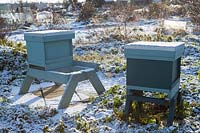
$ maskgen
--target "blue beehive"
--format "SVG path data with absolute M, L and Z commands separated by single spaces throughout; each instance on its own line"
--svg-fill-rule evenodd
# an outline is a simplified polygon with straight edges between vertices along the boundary
M 45 31 L 40 31 L 25 33 L 25 39 L 26 41 L 29 67 L 27 73 L 21 88 L 19 94 L 27 93 L 34 79 L 40 79 L 55 82 L 56 87 L 66 83 L 65 89 L 59 104 L 57 108 L 65 108 L 69 105 L 78 83 L 85 80 L 89 80 L 94 87 L 98 94 L 102 94 L 105 90 L 103 86 L 96 73 L 97 68 L 98 64 L 79 61 L 73 60 L 73 53 L 72 40 L 75 36 L 75 33 L 73 31 L 55 30 L 49 30 Z
M 179 91 L 180 77 L 180 73 L 181 57 L 184 50 L 184 43 L 180 42 L 135 42 L 137 43 L 132 43 L 125 46 L 125 55 L 127 59 L 127 93 L 125 110 L 125 114 L 128 114 L 133 101 L 138 102 L 138 112 L 141 112 L 141 102 L 150 102 L 163 105 L 169 105 L 169 114 L 167 122 L 168 126 L 171 126 L 173 122 L 175 109 L 175 105 L 178 98 L 179 102 L 181 95 Z M 142 92 L 153 92 L 166 93 L 168 97 L 164 98 L 146 97 Z
M 172 89 L 175 84 L 179 82 L 180 72 L 180 58 L 182 55 L 184 48 L 184 44 L 181 42 L 135 42 L 137 43 L 133 43 L 126 45 L 125 51 L 125 55 L 127 59 L 127 85 L 154 88 L 158 88 L 163 89 L 168 91 L 168 90 Z
M 72 40 L 75 36 L 75 34 L 73 31 L 55 30 L 49 30 L 45 31 L 42 31 L 30 32 L 25 33 L 24 37 L 26 41 L 27 50 L 28 56 L 28 62 L 30 67 L 44 70 L 55 69 L 61 67 L 66 67 L 71 65 L 73 56 L 72 49 Z

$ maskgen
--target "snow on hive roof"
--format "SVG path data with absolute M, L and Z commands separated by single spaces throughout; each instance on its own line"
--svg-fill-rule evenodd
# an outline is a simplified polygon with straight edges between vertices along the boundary
M 141 41 L 139 42 L 131 43 L 126 45 L 125 48 L 128 49 L 135 49 L 150 50 L 157 50 L 172 51 L 176 51 L 177 49 L 177 47 L 182 47 L 183 49 L 184 45 L 184 42 L 147 42 Z

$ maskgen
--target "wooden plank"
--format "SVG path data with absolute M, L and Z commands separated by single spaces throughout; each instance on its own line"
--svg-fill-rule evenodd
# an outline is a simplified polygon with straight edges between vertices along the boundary
M 174 117 L 175 113 L 175 108 L 176 104 L 177 94 L 176 97 L 174 97 L 171 101 L 170 99 L 169 108 L 169 112 L 167 122 L 167 126 L 172 126 L 173 124 Z
M 152 50 L 148 50 L 132 49 L 125 49 L 125 56 L 126 58 L 141 59 L 156 60 L 172 61 L 176 60 L 175 59 L 175 52 L 171 51 L 166 51 Z
M 43 43 L 35 42 L 27 42 L 26 46 L 27 46 L 28 62 L 29 63 L 33 65 L 44 67 L 45 67 L 45 56 L 44 49 L 44 45 Z
M 127 88 L 129 90 L 140 90 L 150 92 L 158 92 L 165 93 L 169 94 L 170 92 L 170 90 L 158 88 L 152 88 L 146 87 L 136 86 L 132 86 L 128 85 Z
M 88 76 L 87 78 L 87 73 L 82 73 L 78 75 L 79 77 L 79 82 L 87 80 L 89 80 Z
M 30 87 L 32 82 L 32 81 L 35 79 L 27 74 L 26 78 L 24 79 L 22 87 L 20 88 L 19 95 L 22 94 L 23 94 L 27 93 Z M 28 72 L 27 71 L 27 73 L 28 73 Z
M 65 90 L 63 95 L 61 99 L 59 104 L 58 109 L 62 109 L 68 107 L 72 98 L 73 95 L 75 91 L 75 89 L 77 85 L 79 80 L 77 75 L 74 75 L 70 76 L 70 77 L 68 82 L 67 82 Z
M 105 89 L 97 75 L 95 71 L 91 71 L 93 72 L 87 73 L 87 75 L 89 79 L 89 80 L 95 89 L 96 91 L 99 95 L 103 93 L 104 91 L 105 93 Z
M 64 30 L 66 31 L 62 30 L 47 30 L 45 31 L 40 31 L 30 32 L 26 32 L 24 35 L 25 40 L 33 42 L 44 42 L 55 41 L 64 40 L 71 39 L 75 37 L 75 33 L 74 31 Z
M 67 80 L 68 80 L 70 75 L 65 73 L 53 71 L 44 71 L 33 69 L 29 69 L 28 74 L 30 76 L 38 79 L 42 79 L 50 81 L 53 81 L 59 83 L 65 84 Z
M 137 96 L 129 95 L 127 96 L 129 100 L 142 102 L 146 102 L 155 103 L 161 105 L 167 105 L 169 102 L 169 100 L 157 98 L 148 97 L 142 96 Z
M 77 66 L 81 66 L 85 67 L 94 68 L 96 70 L 99 65 L 100 64 L 86 62 L 78 61 L 73 61 L 73 65 Z
M 130 101 L 128 96 L 126 96 L 126 100 L 124 114 L 124 119 L 126 120 L 128 118 L 128 114 L 132 111 L 132 101 L 131 99 Z M 127 91 L 127 93 L 128 93 L 128 92 Z
M 169 90 L 171 89 L 171 85 L 174 79 L 172 79 L 173 62 L 171 61 L 162 61 L 154 60 L 136 59 L 132 59 L 128 58 L 127 61 L 127 85 L 139 86 L 153 88 L 160 88 Z
M 45 70 L 45 67 L 37 66 L 30 64 L 29 63 L 29 68 L 40 70 Z
M 178 91 L 179 91 L 180 79 L 177 79 L 173 86 L 174 86 L 170 91 L 168 95 L 168 98 L 171 99 L 176 95 L 177 95 Z

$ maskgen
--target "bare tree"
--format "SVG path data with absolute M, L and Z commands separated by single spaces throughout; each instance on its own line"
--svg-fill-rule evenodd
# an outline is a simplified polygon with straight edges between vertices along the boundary
M 124 27 L 124 36 L 126 39 L 127 35 L 127 22 L 134 21 L 136 19 L 136 15 L 135 15 L 134 11 L 136 8 L 135 6 L 131 4 L 126 5 L 120 4 L 116 4 L 118 5 L 114 5 L 111 10 L 111 14 L 114 18 L 115 16 L 116 21 L 123 23 Z

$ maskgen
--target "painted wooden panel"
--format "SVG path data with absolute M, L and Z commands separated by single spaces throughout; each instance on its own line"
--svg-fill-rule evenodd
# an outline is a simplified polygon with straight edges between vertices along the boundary
M 155 88 L 171 89 L 172 81 L 172 71 L 173 62 L 167 61 L 146 60 L 140 59 L 127 59 L 127 85 L 138 86 L 148 87 Z
M 173 61 L 181 57 L 183 53 L 184 49 L 184 43 L 180 42 L 134 42 L 136 43 L 131 43 L 126 45 L 125 48 L 125 54 L 126 58 L 143 59 L 154 60 L 158 60 Z
M 27 42 L 26 46 L 27 45 L 28 62 L 30 64 L 38 66 L 45 66 L 45 58 L 44 47 L 43 43 L 35 42 Z
M 42 79 L 50 81 L 55 81 L 53 82 L 65 84 L 68 79 L 69 79 L 69 75 L 53 71 L 43 71 L 35 69 L 29 69 L 27 75 L 28 76 L 36 78 L 41 80 Z
M 45 43 L 45 51 L 46 61 L 60 58 L 65 57 L 73 56 L 72 55 L 71 50 L 72 52 L 71 46 L 72 44 L 68 41 L 70 40 L 64 40 L 62 41 L 51 42 Z
M 25 40 L 29 41 L 38 42 L 44 42 L 57 41 L 71 39 L 75 37 L 75 35 L 74 31 L 58 30 L 47 30 L 45 31 L 28 32 L 26 33 L 25 34 L 24 36 Z
M 173 66 L 172 71 L 173 69 L 172 74 L 172 82 L 174 82 L 178 79 L 180 78 L 180 74 L 181 68 L 180 69 L 181 65 L 181 58 L 179 58 L 173 62 L 173 64 L 172 68 Z
M 148 50 L 132 49 L 125 49 L 125 54 L 126 58 L 141 59 L 156 60 L 160 60 L 171 61 L 175 60 L 176 56 L 175 58 L 175 52 L 169 51 Z

